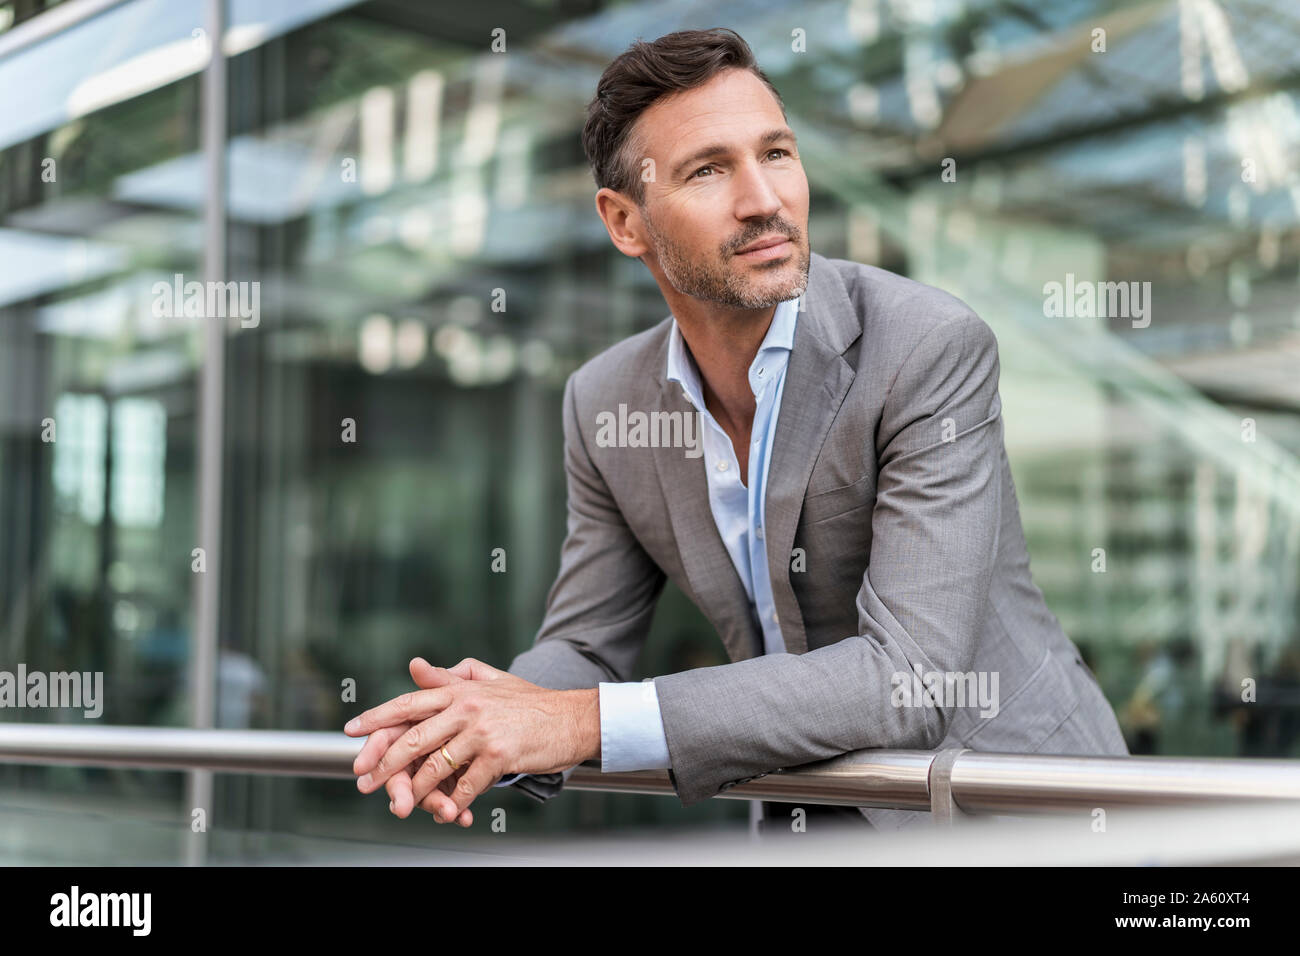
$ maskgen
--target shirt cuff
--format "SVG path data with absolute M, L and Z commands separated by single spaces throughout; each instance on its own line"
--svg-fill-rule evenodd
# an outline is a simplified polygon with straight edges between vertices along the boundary
M 652 679 L 639 682 L 599 683 L 599 700 L 602 772 L 620 772 L 670 768 L 671 762 L 657 697 L 657 689 Z

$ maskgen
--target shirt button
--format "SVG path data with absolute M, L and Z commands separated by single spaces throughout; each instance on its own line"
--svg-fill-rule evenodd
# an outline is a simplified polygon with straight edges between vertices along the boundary
M 772 614 L 772 619 L 774 623 L 779 623 L 778 615 L 775 609 Z
M 729 466 L 727 460 L 718 460 L 716 465 L 718 472 L 726 472 Z
M 758 540 L 763 540 L 764 536 L 763 528 L 761 526 L 757 527 L 755 533 Z

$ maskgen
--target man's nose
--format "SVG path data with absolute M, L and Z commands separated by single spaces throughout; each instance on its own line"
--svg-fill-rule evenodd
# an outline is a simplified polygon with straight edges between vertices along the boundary
M 773 185 L 766 170 L 758 162 L 744 165 L 739 171 L 737 181 L 736 215 L 738 219 L 771 218 L 782 208 L 782 202 Z

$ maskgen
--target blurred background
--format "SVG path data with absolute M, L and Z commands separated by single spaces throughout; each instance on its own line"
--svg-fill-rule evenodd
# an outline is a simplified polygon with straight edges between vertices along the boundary
M 599 73 L 632 42 L 681 29 L 730 26 L 746 39 L 784 98 L 812 190 L 811 247 L 823 255 L 871 263 L 943 288 L 972 304 L 999 338 L 1006 438 L 1037 584 L 1100 680 L 1135 754 L 1300 756 L 1300 11 L 1290 0 L 710 2 L 227 0 L 221 43 L 209 41 L 206 0 L 0 1 L 0 669 L 104 671 L 104 724 L 188 725 L 195 631 L 213 633 L 216 726 L 336 731 L 357 712 L 410 688 L 405 661 L 418 654 L 445 666 L 471 655 L 503 668 L 532 643 L 557 566 L 565 513 L 560 402 L 565 377 L 594 353 L 668 315 L 649 272 L 611 247 L 578 136 Z M 350 782 L 217 775 L 211 817 L 235 854 L 266 840 L 336 839 L 467 847 L 483 835 L 390 816 L 384 794 L 362 797 Z M 20 821 L 98 816 L 116 825 L 47 831 L 109 855 L 137 850 L 153 823 L 188 822 L 184 773 L 0 765 L 0 804 Z M 154 283 L 196 279 L 224 257 L 224 279 L 260 283 L 257 325 L 228 324 L 218 378 L 219 547 L 204 570 L 216 602 L 199 601 L 192 552 L 200 542 L 201 372 L 212 359 L 206 319 L 156 315 Z M 744 801 L 714 801 L 684 809 L 673 798 L 573 792 L 542 807 L 512 790 L 494 790 L 474 808 L 507 807 L 512 832 L 589 833 L 651 827 L 745 827 Z M 693 606 L 669 584 L 636 677 L 728 661 L 720 641 Z M 1080 280 L 1150 283 L 1150 321 L 1047 315 L 1044 284 Z M 224 114 L 203 98 L 202 74 L 212 54 L 225 58 Z M 79 711 L 0 711 L 0 720 L 82 720 Z M 205 205 L 219 212 L 225 240 L 214 253 Z

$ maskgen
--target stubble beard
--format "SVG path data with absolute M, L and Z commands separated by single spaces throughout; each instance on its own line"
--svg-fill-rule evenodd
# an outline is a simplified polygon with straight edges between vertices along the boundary
M 680 294 L 740 309 L 764 309 L 803 295 L 807 289 L 810 255 L 806 247 L 798 250 L 796 256 L 801 256 L 796 273 L 792 271 L 790 262 L 764 267 L 753 273 L 736 256 L 728 254 L 728 261 L 737 263 L 733 268 L 697 261 L 685 253 L 669 238 L 656 230 L 647 214 L 642 209 L 642 216 L 655 247 L 657 260 L 668 281 Z M 765 278 L 768 273 L 783 278 Z

